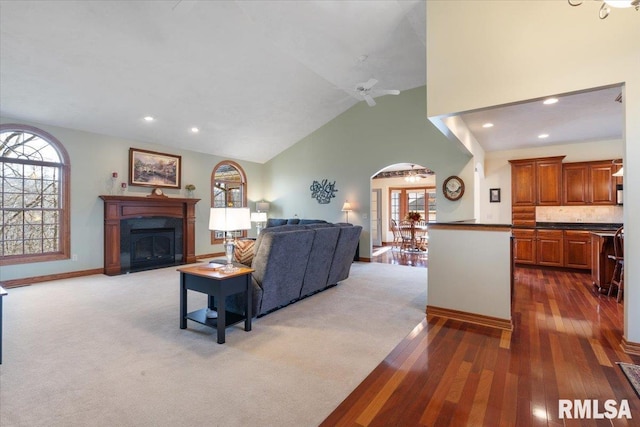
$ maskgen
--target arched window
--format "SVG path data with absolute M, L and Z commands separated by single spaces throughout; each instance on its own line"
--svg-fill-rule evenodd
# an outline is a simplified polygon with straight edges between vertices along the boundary
M 246 176 L 244 171 L 240 165 L 232 161 L 227 160 L 219 163 L 214 167 L 211 178 L 211 207 L 247 207 L 247 189 Z M 224 238 L 224 233 L 216 231 L 212 233 L 212 243 L 222 243 Z M 242 231 L 242 236 L 246 236 L 246 231 Z
M 70 166 L 69 158 L 63 146 L 55 137 L 44 131 L 30 126 L 13 124 L 2 124 L 0 128 L 0 214 L 1 218 L 0 239 L 0 265 L 68 259 L 70 251 L 69 206 L 69 188 Z

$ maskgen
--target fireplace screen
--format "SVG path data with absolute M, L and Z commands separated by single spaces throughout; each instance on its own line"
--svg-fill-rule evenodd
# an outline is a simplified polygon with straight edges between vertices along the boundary
M 131 246 L 130 250 L 131 262 L 131 267 L 133 270 L 159 266 L 160 265 L 171 265 L 175 263 L 175 229 L 171 228 L 162 228 L 158 229 L 135 229 L 131 230 Z

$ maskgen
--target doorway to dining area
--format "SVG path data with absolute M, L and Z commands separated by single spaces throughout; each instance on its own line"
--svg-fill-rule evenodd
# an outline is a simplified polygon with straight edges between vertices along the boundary
M 372 250 L 371 261 L 420 267 L 427 267 L 428 255 L 428 223 L 436 221 L 436 177 L 434 172 L 427 167 L 413 163 L 398 163 L 385 167 L 371 178 L 371 210 Z

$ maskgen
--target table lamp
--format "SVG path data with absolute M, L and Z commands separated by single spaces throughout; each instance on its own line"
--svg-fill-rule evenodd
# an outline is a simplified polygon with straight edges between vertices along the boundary
M 267 220 L 267 213 L 265 212 L 254 212 L 252 213 L 251 214 L 251 222 L 255 222 L 256 224 L 256 230 L 258 235 L 259 235 L 264 226 L 264 224 Z
M 225 232 L 225 241 L 224 245 L 227 264 L 222 267 L 222 271 L 229 273 L 239 270 L 233 264 L 233 259 L 235 242 L 235 238 L 232 232 L 251 229 L 250 212 L 249 208 L 231 208 L 211 208 L 210 212 L 209 229 L 212 230 Z

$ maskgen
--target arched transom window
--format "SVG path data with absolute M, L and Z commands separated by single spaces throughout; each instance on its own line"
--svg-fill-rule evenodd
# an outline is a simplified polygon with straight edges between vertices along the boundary
M 1 218 L 0 235 L 0 265 L 45 261 L 69 258 L 70 233 L 69 228 L 69 159 L 65 149 L 56 138 L 44 131 L 29 126 L 4 124 L 0 126 L 0 214 Z

